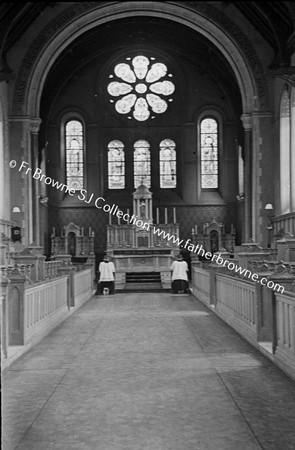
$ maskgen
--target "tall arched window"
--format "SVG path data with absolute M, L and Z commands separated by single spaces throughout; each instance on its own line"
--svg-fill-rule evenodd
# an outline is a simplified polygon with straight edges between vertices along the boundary
M 280 107 L 280 187 L 281 209 L 281 214 L 285 214 L 290 212 L 290 149 L 290 98 L 287 89 L 283 93 L 281 98 Z
M 65 138 L 66 160 L 66 183 L 69 188 L 73 190 L 79 190 L 83 188 L 84 182 L 84 138 L 83 125 L 81 121 L 76 119 L 70 120 L 65 124 Z
M 143 183 L 146 187 L 150 188 L 151 184 L 151 171 L 150 152 L 149 147 L 150 149 L 150 144 L 145 140 L 139 140 L 135 142 L 134 147 L 134 187 L 136 188 Z
M 218 189 L 218 137 L 218 123 L 216 119 L 212 117 L 206 117 L 201 121 L 200 126 L 200 136 L 201 158 L 201 189 Z
M 164 139 L 160 144 L 159 160 L 160 166 L 160 188 L 176 188 L 176 153 L 175 148 L 176 146 L 174 141 L 170 139 Z
M 121 141 L 117 140 L 112 140 L 108 145 L 108 185 L 109 189 L 125 189 L 125 162 L 124 145 Z

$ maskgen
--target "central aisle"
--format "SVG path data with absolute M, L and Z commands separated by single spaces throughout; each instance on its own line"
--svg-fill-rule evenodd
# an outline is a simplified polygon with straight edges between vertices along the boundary
M 277 450 L 295 449 L 295 384 L 192 296 L 174 296 L 170 294 L 129 293 L 105 297 L 95 297 L 11 367 L 3 376 L 4 404 L 4 437 L 3 450 L 46 450 L 50 449 L 71 450 L 79 449 L 108 450 L 232 450 L 272 449 Z

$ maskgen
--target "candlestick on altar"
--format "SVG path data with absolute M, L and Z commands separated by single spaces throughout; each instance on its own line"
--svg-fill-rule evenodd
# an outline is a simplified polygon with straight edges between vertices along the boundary
M 118 217 L 118 225 L 120 225 L 120 217 Z
M 157 206 L 156 211 L 156 222 L 158 225 L 159 221 L 159 209 Z
M 192 226 L 191 234 L 194 235 L 195 233 L 195 231 L 193 227 Z
M 197 236 L 198 232 L 198 227 L 195 223 L 195 233 Z
M 112 224 L 111 215 L 110 213 L 109 215 L 109 225 L 111 225 Z
M 206 228 L 204 224 L 203 226 L 203 233 L 205 236 L 206 232 Z
M 165 224 L 169 223 L 168 222 L 167 209 L 167 207 L 165 207 Z
M 173 207 L 173 223 L 176 223 L 176 209 L 177 208 Z

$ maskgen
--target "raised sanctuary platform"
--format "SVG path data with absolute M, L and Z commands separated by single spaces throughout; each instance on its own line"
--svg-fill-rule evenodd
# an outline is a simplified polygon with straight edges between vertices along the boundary
M 117 290 L 127 289 L 131 287 L 131 280 L 136 279 L 137 287 L 148 288 L 153 285 L 165 289 L 171 289 L 171 279 L 170 266 L 176 254 L 179 250 L 177 243 L 179 235 L 179 226 L 176 222 L 175 208 L 173 214 L 174 223 L 167 223 L 168 211 L 165 207 L 165 223 L 153 223 L 152 210 L 152 194 L 146 186 L 141 184 L 133 194 L 133 214 L 124 214 L 125 221 L 127 215 L 128 223 L 122 225 L 120 221 L 123 216 L 123 211 L 117 210 L 117 224 L 110 223 L 107 228 L 107 253 L 112 259 L 116 267 L 115 286 Z M 149 274 L 148 278 L 145 274 Z

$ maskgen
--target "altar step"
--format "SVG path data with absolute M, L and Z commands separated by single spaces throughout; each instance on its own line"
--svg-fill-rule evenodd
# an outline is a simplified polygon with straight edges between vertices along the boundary
M 124 291 L 128 290 L 137 291 L 159 291 L 163 290 L 161 280 L 160 273 L 156 272 L 134 272 L 132 273 L 126 273 L 126 283 Z

